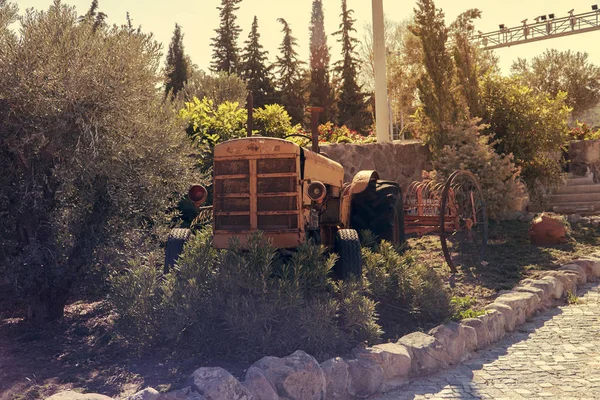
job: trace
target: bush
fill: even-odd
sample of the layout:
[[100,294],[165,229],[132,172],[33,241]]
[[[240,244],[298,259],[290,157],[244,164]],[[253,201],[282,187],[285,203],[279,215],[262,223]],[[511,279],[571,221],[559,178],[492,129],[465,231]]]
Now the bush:
[[600,139],[600,128],[594,132],[586,122],[576,121],[576,126],[569,130],[569,136],[570,140],[595,140]]
[[[155,247],[170,219],[167,211],[185,191],[191,176],[190,149],[173,110],[163,103],[158,87],[163,80],[159,70],[161,56],[160,46],[151,35],[132,30],[126,26],[109,26],[89,16],[80,18],[73,8],[56,1],[46,12],[28,12],[21,18],[19,36],[14,35],[4,26],[0,26],[0,191],[0,247],[2,275],[10,277],[22,298],[28,301],[29,317],[41,320],[60,318],[73,286],[85,275],[100,268],[111,269],[146,247]],[[0,0],[0,25],[12,21],[6,15],[8,3]]]
[[179,97],[186,101],[191,102],[195,98],[201,99],[206,98],[212,101],[217,106],[225,102],[245,104],[248,93],[245,81],[235,74],[229,74],[223,71],[216,74],[208,74],[203,71],[193,71],[191,75],[188,79]]
[[[323,247],[307,244],[300,247],[289,257],[280,255],[260,233],[250,236],[247,251],[242,251],[234,240],[227,251],[213,250],[210,230],[206,229],[200,232],[186,247],[177,267],[161,281],[159,290],[145,290],[141,293],[150,300],[138,300],[126,295],[115,295],[113,300],[122,331],[142,347],[147,347],[156,342],[154,332],[160,332],[161,341],[170,340],[178,347],[190,348],[208,354],[227,354],[238,358],[253,357],[259,355],[283,355],[299,349],[319,355],[343,352],[360,342],[376,340],[380,333],[375,320],[375,303],[366,296],[362,284],[358,282],[335,282],[329,277],[336,256],[327,256]],[[148,276],[144,265],[134,264],[127,278],[118,275],[112,280],[114,293],[131,293],[148,284],[140,281]],[[160,297],[147,294],[161,292],[160,303],[152,308],[144,307],[134,310],[135,304],[151,303]],[[139,319],[142,331],[130,323]],[[137,310],[143,310],[148,315],[142,316]]]
[[261,135],[282,138],[291,133],[293,133],[294,130],[291,124],[291,118],[283,106],[276,104],[272,104],[270,105],[265,105],[264,108],[260,108],[256,109],[253,115],[255,124],[256,131]]
[[450,145],[446,145],[440,150],[437,158],[434,163],[435,170],[431,177],[436,181],[442,183],[456,170],[467,170],[474,174],[480,184],[486,204],[488,216],[492,218],[501,218],[509,211],[519,209],[519,201],[524,195],[524,189],[519,179],[520,169],[514,165],[512,155],[500,155],[495,152],[489,137],[480,132],[485,126],[479,124],[478,119],[474,119],[451,128],[447,133]]
[[[366,136],[359,133],[357,131],[351,130],[345,126],[339,127],[330,122],[328,122],[319,126],[319,143],[355,143],[360,144],[369,143],[373,143],[377,141],[375,133],[372,131]],[[302,146],[307,146],[311,143],[310,139],[304,139],[296,137],[289,139]],[[300,134],[308,137],[312,136],[310,132],[305,130],[301,127],[297,126],[294,133]]]
[[419,328],[428,328],[443,321],[452,315],[452,308],[450,304],[450,296],[443,288],[443,282],[435,270],[418,263],[410,253],[402,254],[389,243],[384,241],[373,249],[363,248],[364,272],[369,284],[369,293],[377,303],[378,321],[382,327],[386,338],[391,339],[396,339],[409,332]]

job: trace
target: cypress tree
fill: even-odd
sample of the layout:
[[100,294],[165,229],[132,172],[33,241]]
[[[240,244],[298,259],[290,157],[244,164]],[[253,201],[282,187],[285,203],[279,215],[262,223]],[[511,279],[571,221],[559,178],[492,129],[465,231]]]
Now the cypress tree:
[[363,130],[370,125],[369,115],[365,101],[365,95],[361,92],[361,88],[357,82],[357,63],[358,58],[355,49],[358,40],[350,35],[357,31],[353,26],[355,21],[352,17],[353,10],[347,8],[347,0],[342,0],[342,8],[340,30],[333,34],[340,36],[339,41],[342,46],[342,59],[336,64],[336,70],[340,77],[340,91],[338,105],[338,117],[339,125],[346,125],[352,129]]
[[310,67],[311,73],[309,102],[311,106],[319,106],[324,108],[323,119],[326,121],[332,119],[333,109],[333,95],[330,84],[329,67],[330,58],[329,49],[327,45],[327,38],[324,28],[324,15],[323,11],[322,0],[314,0],[312,6],[312,12],[310,26]]
[[297,45],[297,40],[292,34],[291,28],[285,19],[279,17],[278,21],[283,25],[282,32],[284,36],[279,49],[281,56],[277,56],[275,65],[279,78],[277,82],[278,96],[282,105],[285,107],[291,117],[294,124],[302,122],[304,115],[304,108],[305,104],[304,97],[304,89],[302,79],[302,66],[303,62],[298,59],[298,54],[295,48]]
[[211,64],[211,71],[216,72],[223,71],[230,74],[239,72],[239,51],[237,43],[241,29],[236,23],[236,18],[235,11],[240,8],[235,5],[240,4],[241,0],[221,0],[221,7],[217,7],[220,12],[220,24],[218,29],[214,29],[218,36],[212,39],[213,55],[213,60]]
[[252,26],[241,57],[241,65],[242,67],[240,76],[246,81],[248,90],[252,92],[255,107],[262,107],[266,104],[272,103],[274,96],[274,90],[270,75],[270,67],[266,66],[268,52],[263,50],[263,46],[259,42],[260,35],[258,32],[258,23],[256,15],[253,21]]
[[172,97],[176,96],[179,91],[182,90],[189,77],[189,59],[184,55],[183,36],[180,25],[176,24],[172,40],[170,44],[166,62],[167,75],[165,85],[165,96],[171,95]]

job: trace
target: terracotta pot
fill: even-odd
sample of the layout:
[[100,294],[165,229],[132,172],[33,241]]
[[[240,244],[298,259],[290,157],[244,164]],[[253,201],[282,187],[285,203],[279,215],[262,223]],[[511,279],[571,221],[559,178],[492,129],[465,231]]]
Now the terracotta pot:
[[567,243],[565,222],[545,216],[540,216],[533,221],[529,230],[530,241],[532,245],[555,245]]

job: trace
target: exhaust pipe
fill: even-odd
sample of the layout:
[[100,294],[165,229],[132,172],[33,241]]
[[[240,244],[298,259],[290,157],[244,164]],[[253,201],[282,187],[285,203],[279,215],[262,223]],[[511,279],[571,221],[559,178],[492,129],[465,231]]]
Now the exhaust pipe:
[[307,111],[311,112],[311,124],[312,146],[312,151],[318,154],[320,152],[319,147],[319,134],[318,130],[319,124],[319,113],[324,111],[324,108],[320,107],[310,106],[312,107],[307,107]]

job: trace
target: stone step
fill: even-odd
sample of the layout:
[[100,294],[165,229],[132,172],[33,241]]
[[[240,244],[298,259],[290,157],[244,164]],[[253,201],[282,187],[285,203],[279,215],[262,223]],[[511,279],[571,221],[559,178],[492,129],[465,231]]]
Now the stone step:
[[568,186],[587,185],[592,185],[594,184],[593,177],[592,175],[586,176],[577,176],[569,175],[567,181],[566,185]]
[[548,203],[552,204],[557,203],[571,203],[592,202],[596,202],[600,203],[600,192],[589,192],[585,193],[564,193],[548,195],[546,198]]
[[600,193],[600,184],[588,184],[584,185],[575,185],[563,186],[557,189],[557,191],[553,194],[568,194],[591,193]]
[[574,202],[571,201],[567,202],[557,202],[547,203],[544,209],[547,211],[552,211],[557,210],[554,212],[566,214],[577,213],[582,215],[586,214],[587,215],[595,213],[600,213],[600,201],[582,202]]

